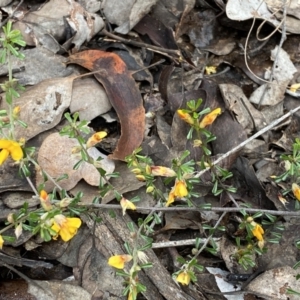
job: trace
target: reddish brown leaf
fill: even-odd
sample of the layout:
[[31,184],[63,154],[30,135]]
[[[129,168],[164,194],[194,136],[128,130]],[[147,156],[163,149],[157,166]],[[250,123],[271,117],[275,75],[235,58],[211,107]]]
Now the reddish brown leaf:
[[80,65],[92,71],[100,71],[94,75],[96,78],[104,87],[111,103],[118,115],[121,125],[121,136],[115,150],[110,156],[110,158],[115,159],[124,160],[126,156],[131,154],[143,141],[145,122],[145,113],[140,93],[132,77],[125,64],[117,54],[95,50],[88,50],[70,56],[69,61]]

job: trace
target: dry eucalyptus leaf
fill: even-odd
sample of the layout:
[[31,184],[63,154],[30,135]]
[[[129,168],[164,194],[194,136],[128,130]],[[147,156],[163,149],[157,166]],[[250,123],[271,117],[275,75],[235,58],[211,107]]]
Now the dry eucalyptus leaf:
[[64,17],[70,14],[71,7],[67,0],[52,0],[44,4],[38,11],[33,11],[26,14],[24,18],[14,24],[14,29],[17,29],[21,31],[21,33],[25,40],[27,45],[31,46],[35,46],[46,33],[50,34],[59,42],[65,38],[66,30]]
[[[73,71],[73,67],[65,65],[66,58],[62,56],[53,54],[52,52],[44,48],[32,48],[21,51],[25,56],[24,60],[17,59],[19,58],[12,57],[12,68],[21,71],[14,73],[14,78],[18,79],[20,84],[25,85],[33,85],[47,79],[59,77],[65,77],[70,75]],[[6,64],[0,64],[0,75],[2,76],[7,74],[8,70]]]
[[80,47],[84,42],[88,41],[104,27],[104,21],[99,15],[87,12],[81,5],[72,0],[69,0],[71,3],[72,10],[71,8],[70,16],[67,20],[70,26],[76,33],[72,38],[72,42],[75,46],[75,50],[78,51]]
[[[255,128],[260,129],[266,126],[266,123],[262,114],[262,113],[255,109],[244,94],[241,88],[235,85],[231,84],[220,84],[219,86],[225,103],[228,109],[233,112],[237,121],[242,125],[244,129],[251,132]],[[252,123],[255,122],[255,124]]]
[[[105,257],[106,251],[103,251],[103,247],[100,246],[101,242],[92,235],[87,233],[84,237],[84,241],[83,243],[73,256],[75,261],[76,261],[76,265],[73,269],[75,278],[82,278],[82,286],[86,290],[93,294],[94,299],[103,299],[103,295],[107,291],[112,294],[117,295],[121,295],[124,286],[122,285],[123,281],[119,276],[116,277],[112,267],[108,265],[107,261],[107,257]],[[96,245],[94,245],[93,240],[95,241]],[[60,258],[59,261],[63,263]],[[111,300],[114,299],[110,296]],[[84,276],[80,275],[84,273]],[[101,252],[98,250],[101,249]],[[113,250],[117,251],[116,249]]]
[[277,104],[281,102],[284,98],[285,91],[289,81],[280,81],[274,80],[273,82],[269,84],[265,84],[256,89],[251,95],[249,99],[250,102],[255,104],[259,104],[263,106],[268,105],[268,106],[272,106]]
[[96,117],[103,114],[107,112],[112,108],[111,104],[103,87],[93,78],[82,78],[74,81],[73,86],[72,101],[71,99],[70,109],[71,113],[78,112],[81,120],[85,120],[90,121]]
[[278,119],[278,117],[283,115],[284,109],[284,101],[281,101],[281,102],[275,105],[271,106],[267,106],[262,109],[261,112],[263,115],[265,119],[267,124],[269,124],[273,121],[277,119]]
[[27,44],[31,46],[37,45],[39,44],[55,53],[61,50],[59,43],[64,42],[67,38],[66,32],[69,30],[67,22],[68,22],[70,27],[74,30],[75,34],[72,38],[72,42],[75,46],[76,51],[86,41],[88,41],[104,27],[104,21],[99,15],[87,12],[80,4],[72,0],[51,0],[44,5],[37,11],[30,12],[20,21],[15,24],[14,28],[20,30]]
[[13,0],[1,0],[0,3],[0,7],[9,5],[12,1],[13,3]]
[[78,0],[78,2],[85,10],[89,12],[94,13],[100,10],[101,6],[101,1],[97,0]]
[[288,289],[292,289],[296,291],[300,291],[300,282],[297,278],[299,271],[294,269],[290,266],[286,266],[269,270],[256,277],[254,280],[252,280],[245,290],[263,298],[267,300],[279,299],[280,300],[294,300],[299,299],[299,296],[291,294],[288,294]]
[[236,43],[233,38],[225,38],[223,39],[219,38],[214,41],[209,46],[204,48],[203,50],[206,50],[213,53],[214,54],[219,56],[222,55],[226,55],[232,52],[234,49],[236,45]]
[[24,138],[28,140],[40,133],[50,129],[57,125],[61,120],[62,115],[69,106],[71,101],[72,87],[74,77],[63,78],[51,79],[41,82],[33,87],[28,88],[15,102],[15,106],[20,106],[20,119],[27,124],[27,128],[19,126],[15,128],[17,138]]
[[300,4],[298,0],[290,0],[290,1],[286,3],[280,0],[265,0],[265,2],[267,5],[268,9],[272,12],[283,11],[284,5],[286,5],[286,10],[287,14],[295,17],[299,19],[300,19]]
[[125,0],[121,1],[117,0],[104,0],[102,6],[103,12],[108,22],[119,25],[115,30],[115,31],[123,34],[127,34],[150,10],[154,4],[158,3],[158,0]]
[[[245,273],[249,274],[253,273],[253,268],[250,267],[247,271],[235,260],[232,259],[232,254],[237,253],[238,249],[237,245],[230,240],[229,239],[229,238],[224,235],[221,239],[220,245],[220,249],[221,255],[223,259],[228,270],[232,273],[236,273],[245,274]],[[249,256],[254,262],[255,260],[255,254],[249,254]]]
[[228,0],[226,7],[226,13],[228,18],[232,20],[242,21],[250,19],[252,19],[254,16],[259,19],[265,19],[267,20],[275,26],[279,25],[279,21],[275,19],[270,11],[269,11],[265,1],[257,0]]
[[34,194],[22,191],[16,192],[17,191],[13,192],[3,193],[1,195],[1,201],[8,207],[13,209],[16,208],[21,208],[24,204],[26,201],[29,207],[34,207],[40,204],[40,200],[32,197],[33,195]]
[[[41,146],[38,155],[38,162],[42,170],[45,170],[48,174],[54,178],[57,178],[64,174],[67,174],[69,178],[59,181],[59,185],[66,190],[70,190],[83,178],[89,185],[98,186],[100,182],[100,175],[96,168],[91,163],[83,162],[77,170],[72,169],[74,166],[81,158],[79,153],[72,155],[72,148],[80,146],[77,140],[66,136],[62,136],[57,133],[53,133],[47,137]],[[108,173],[112,173],[114,170],[114,162],[105,157],[101,162],[101,167]],[[88,149],[88,153],[96,160],[99,156],[104,157],[97,149],[92,147],[93,148]],[[47,180],[45,190],[52,190],[53,184]],[[42,176],[37,172],[37,185],[43,182]]]
[[198,212],[182,212],[172,211],[165,214],[165,225],[161,230],[181,229],[185,229],[189,228],[191,229],[198,230],[201,226],[201,220],[200,213]]
[[276,18],[280,21],[283,19],[283,14],[284,6],[286,6],[286,16],[284,21],[287,32],[294,33],[300,33],[300,27],[299,29],[300,21],[300,4],[298,0],[291,0],[288,2],[283,2],[280,0],[265,0],[264,2],[266,3],[269,10],[273,13],[274,13]]
[[283,49],[276,46],[271,52],[271,60],[275,61],[276,57],[277,57],[275,69],[273,74],[274,80],[281,82],[288,80],[292,80],[293,79],[293,75],[297,72],[297,69],[292,62],[288,53],[284,50]]

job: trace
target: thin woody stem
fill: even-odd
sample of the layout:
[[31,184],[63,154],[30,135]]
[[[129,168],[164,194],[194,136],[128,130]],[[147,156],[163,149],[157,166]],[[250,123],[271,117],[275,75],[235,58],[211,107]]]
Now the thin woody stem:
[[[256,212],[266,213],[279,216],[291,216],[300,217],[300,211],[278,211],[272,210],[258,209],[242,207],[212,207],[209,209],[205,209],[198,207],[145,207],[141,207],[137,206],[136,209],[137,212],[145,212],[160,211],[164,212],[179,211],[203,211],[226,212],[239,212],[244,211],[248,213],[258,213]],[[112,209],[122,209],[121,205],[109,204],[82,204],[78,203],[79,206],[83,206],[91,208]]]

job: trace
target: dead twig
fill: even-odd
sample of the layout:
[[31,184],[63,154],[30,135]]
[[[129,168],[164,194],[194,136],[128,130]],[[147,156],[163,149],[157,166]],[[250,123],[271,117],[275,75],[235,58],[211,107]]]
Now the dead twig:
[[251,141],[260,136],[266,132],[270,130],[284,120],[289,117],[300,109],[300,106],[299,106],[287,113],[259,131],[243,142],[226,153],[221,156],[213,162],[212,166],[207,168],[206,169],[199,172],[195,175],[195,178],[199,178],[201,176],[214,166],[221,162],[224,159],[234,153],[240,150]]
[[[272,210],[258,209],[242,207],[213,207],[209,209],[204,209],[200,207],[190,207],[186,206],[186,207],[182,206],[178,207],[174,206],[175,207],[141,207],[137,206],[136,209],[137,212],[150,212],[154,211],[158,212],[160,211],[164,212],[179,211],[202,211],[225,212],[239,212],[242,210],[248,213],[258,213],[256,212],[266,213],[274,215],[281,216],[300,217],[300,211],[278,211]],[[78,206],[84,206],[89,208],[102,209],[111,209],[120,210],[123,208],[117,204],[80,204],[79,202]]]
[[[196,239],[185,239],[187,240],[171,241],[166,241],[162,242],[152,243],[152,249],[157,248],[162,248],[175,247],[186,246],[195,245],[196,241]],[[201,243],[204,243],[208,240],[205,238],[201,238]],[[220,238],[214,238],[214,242],[215,240],[216,242],[220,240]]]
[[126,44],[130,44],[134,46],[145,48],[154,52],[156,52],[168,57],[174,60],[175,59],[179,60],[178,59],[182,58],[182,56],[179,50],[167,49],[148,44],[141,42],[134,41],[129,39],[126,39],[117,35],[113,34],[109,32],[105,29],[104,29],[100,32],[107,36],[118,41],[122,42]]

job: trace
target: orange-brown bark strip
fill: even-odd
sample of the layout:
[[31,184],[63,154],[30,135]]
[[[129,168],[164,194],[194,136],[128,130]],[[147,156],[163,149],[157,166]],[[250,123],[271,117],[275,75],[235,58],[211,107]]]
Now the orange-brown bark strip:
[[121,124],[121,135],[115,150],[109,157],[113,159],[124,160],[126,156],[131,154],[143,141],[145,124],[145,112],[142,101],[141,95],[132,76],[128,70],[126,65],[120,57],[113,53],[96,50],[88,50],[70,56],[68,62],[78,64],[92,71],[100,71],[94,75],[98,81],[102,84],[106,91],[109,99],[112,105],[116,111]]

